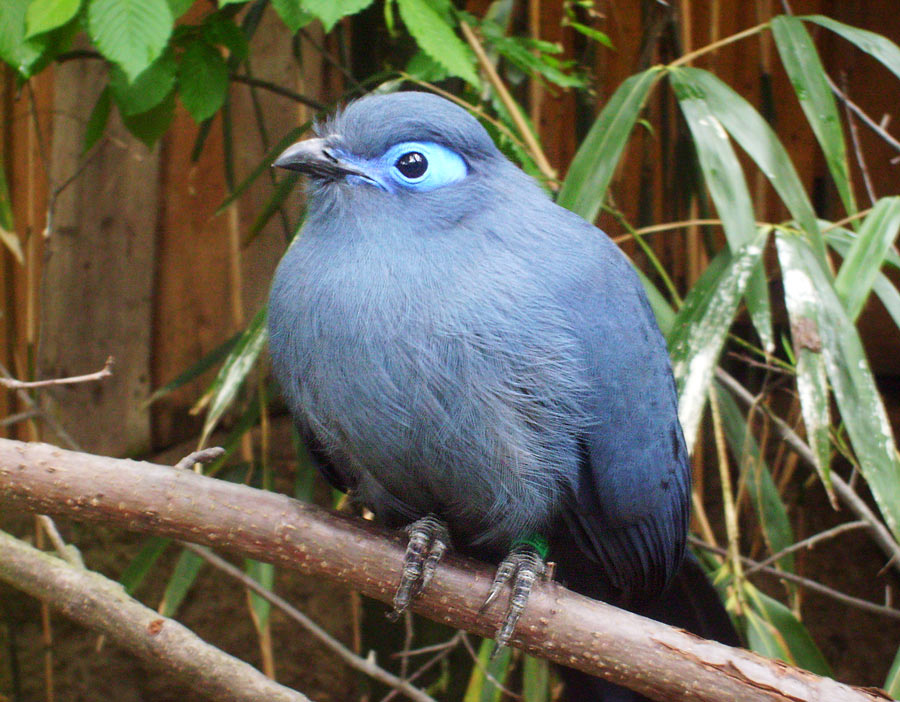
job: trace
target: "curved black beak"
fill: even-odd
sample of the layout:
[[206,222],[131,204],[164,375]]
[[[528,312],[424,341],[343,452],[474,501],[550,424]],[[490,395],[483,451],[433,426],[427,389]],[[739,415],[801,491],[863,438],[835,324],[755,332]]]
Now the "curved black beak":
[[301,172],[315,178],[334,179],[349,175],[366,176],[361,171],[341,160],[328,146],[324,138],[312,138],[295,143],[289,147],[273,161],[272,166]]

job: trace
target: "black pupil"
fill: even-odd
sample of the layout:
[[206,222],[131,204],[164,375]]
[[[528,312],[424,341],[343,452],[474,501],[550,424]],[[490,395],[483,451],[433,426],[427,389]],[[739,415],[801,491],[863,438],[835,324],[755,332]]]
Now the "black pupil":
[[426,173],[428,166],[428,162],[424,155],[418,152],[408,152],[400,157],[395,164],[398,170],[406,177],[412,179],[418,178]]

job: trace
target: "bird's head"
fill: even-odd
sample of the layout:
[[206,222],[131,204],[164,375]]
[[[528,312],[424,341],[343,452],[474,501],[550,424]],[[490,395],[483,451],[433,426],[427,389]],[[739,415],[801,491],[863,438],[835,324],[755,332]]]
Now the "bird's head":
[[427,201],[431,209],[452,201],[454,211],[461,212],[461,203],[478,201],[487,181],[508,170],[520,173],[499,151],[482,125],[465,110],[446,99],[424,92],[401,92],[364,97],[353,102],[342,112],[317,129],[317,137],[298,142],[287,149],[272,164],[309,175],[311,204],[315,205],[317,198],[348,203],[365,201],[370,205],[411,204]]

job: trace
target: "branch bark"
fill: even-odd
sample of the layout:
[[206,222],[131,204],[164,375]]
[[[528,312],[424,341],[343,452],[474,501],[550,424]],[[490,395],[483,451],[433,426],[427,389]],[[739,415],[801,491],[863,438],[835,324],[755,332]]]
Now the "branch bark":
[[[390,602],[399,579],[404,546],[400,536],[369,523],[271,493],[157,465],[67,451],[51,446],[0,439],[0,505],[52,514],[201,543],[339,582],[381,601]],[[851,687],[739,649],[733,649],[572,593],[554,582],[536,583],[512,643],[528,652],[629,687],[655,700],[760,702],[809,700],[855,702],[891,699],[880,691]],[[484,636],[492,636],[502,618],[503,606],[478,614],[494,575],[488,565],[449,554],[428,588],[411,607],[423,616]]]

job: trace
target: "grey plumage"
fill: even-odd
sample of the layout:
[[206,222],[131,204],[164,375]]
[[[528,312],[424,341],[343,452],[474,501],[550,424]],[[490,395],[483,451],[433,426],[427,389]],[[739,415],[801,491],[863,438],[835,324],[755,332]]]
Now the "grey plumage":
[[[516,540],[536,533],[546,536],[563,577],[583,580],[584,563],[566,570],[572,553],[585,562],[602,596],[630,606],[651,600],[665,588],[682,561],[689,510],[689,463],[677,419],[675,390],[664,343],[636,275],[621,252],[600,230],[553,203],[537,184],[503,156],[477,121],[449,101],[424,93],[402,93],[359,99],[319,130],[320,141],[286,152],[278,164],[310,172],[306,223],[278,269],[272,289],[269,314],[273,366],[295,419],[333,483],[349,490],[388,524],[400,526],[432,513],[446,521],[455,545],[492,557],[504,555]],[[463,157],[465,177],[424,192],[393,181],[382,155],[401,142],[435,143]]]

